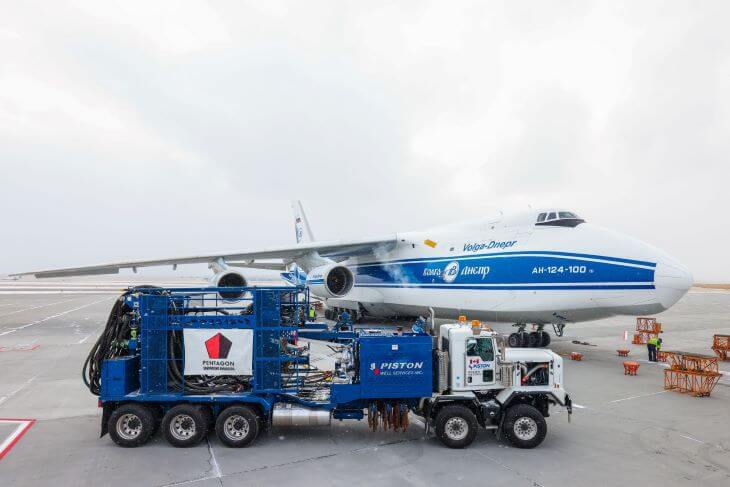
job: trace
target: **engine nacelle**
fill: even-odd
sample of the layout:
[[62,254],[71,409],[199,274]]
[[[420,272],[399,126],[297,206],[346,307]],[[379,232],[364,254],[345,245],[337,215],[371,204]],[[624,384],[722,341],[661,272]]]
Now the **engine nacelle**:
[[307,284],[314,295],[327,298],[339,298],[348,294],[353,288],[355,279],[351,270],[342,265],[334,264],[316,268],[310,271],[307,275]]
[[[226,271],[219,272],[210,278],[210,282],[212,286],[225,288],[228,287],[246,287],[248,284],[246,278],[241,274],[235,271],[226,270]],[[235,300],[241,298],[244,293],[240,291],[230,291],[232,292],[219,291],[220,297],[226,300]]]

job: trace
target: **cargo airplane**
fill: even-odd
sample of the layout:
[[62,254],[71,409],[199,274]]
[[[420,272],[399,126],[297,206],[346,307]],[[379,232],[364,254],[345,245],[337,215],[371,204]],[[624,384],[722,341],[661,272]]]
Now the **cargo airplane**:
[[[316,241],[300,202],[292,202],[297,244],[256,250],[227,252],[185,257],[122,262],[80,267],[19,273],[14,276],[33,275],[39,278],[105,274],[116,274],[122,269],[181,264],[206,263],[213,272],[211,283],[218,287],[246,287],[248,280],[239,268],[279,270],[289,283],[309,285],[312,294],[326,301],[329,318],[346,308],[353,317],[400,317],[432,316],[455,320],[460,315],[491,322],[515,324],[518,330],[509,337],[511,346],[545,346],[551,339],[543,329],[548,324],[561,336],[566,324],[599,319],[617,315],[652,315],[671,308],[687,291],[694,281],[688,269],[666,253],[638,240],[587,222],[572,211],[555,208],[447,225],[425,230],[343,241]],[[535,331],[526,333],[527,324],[535,325]]]

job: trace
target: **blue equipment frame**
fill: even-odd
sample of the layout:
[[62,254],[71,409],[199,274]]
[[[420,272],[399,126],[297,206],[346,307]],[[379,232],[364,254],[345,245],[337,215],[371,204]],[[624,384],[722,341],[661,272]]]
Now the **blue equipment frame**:
[[[166,409],[180,403],[205,403],[217,414],[223,406],[232,403],[245,403],[256,405],[265,417],[277,402],[294,403],[318,409],[331,410],[335,419],[363,418],[362,410],[370,406],[374,400],[397,400],[414,408],[420,399],[432,395],[432,338],[422,334],[384,334],[372,335],[350,332],[337,338],[350,343],[357,357],[353,383],[328,383],[320,385],[327,393],[317,401],[300,394],[306,381],[306,373],[300,373],[300,367],[292,367],[284,379],[283,364],[309,364],[309,357],[288,346],[299,331],[307,329],[306,317],[309,306],[309,290],[305,287],[254,287],[226,288],[161,288],[138,290],[125,295],[125,304],[134,311],[134,325],[138,331],[129,340],[128,355],[103,361],[100,401],[105,407],[105,416],[118,404],[126,402],[151,403]],[[169,371],[171,361],[176,361],[177,370],[184,370],[184,357],[174,358],[170,355],[170,334],[187,329],[250,329],[254,331],[253,373],[248,390],[200,394],[190,390],[183,375],[181,385],[171,386]],[[239,298],[226,300],[220,297],[221,293],[228,296],[241,294]]]

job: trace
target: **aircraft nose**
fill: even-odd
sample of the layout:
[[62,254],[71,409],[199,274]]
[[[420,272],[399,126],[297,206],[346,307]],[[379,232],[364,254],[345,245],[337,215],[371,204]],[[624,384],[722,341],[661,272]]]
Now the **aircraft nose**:
[[673,260],[664,259],[657,262],[655,273],[655,286],[659,303],[665,310],[669,308],[682,298],[693,284],[693,277],[690,271],[684,266]]

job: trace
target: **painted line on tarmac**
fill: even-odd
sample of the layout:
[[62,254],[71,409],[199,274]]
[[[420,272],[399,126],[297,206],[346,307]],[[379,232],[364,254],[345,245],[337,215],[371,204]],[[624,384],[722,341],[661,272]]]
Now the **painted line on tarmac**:
[[25,383],[15,390],[4,396],[0,397],[0,405],[1,405],[6,401],[30,385],[40,374],[41,373],[38,373],[26,381]]
[[8,347],[0,346],[0,352],[26,352],[33,351],[41,347],[39,344],[28,344],[26,345],[19,345]]
[[705,442],[689,436],[683,435],[678,435],[681,437],[701,444],[705,444]]
[[670,391],[668,390],[664,390],[656,392],[653,393],[635,396],[609,401],[609,404],[625,401],[640,398],[653,396],[665,393]]
[[0,444],[0,460],[13,448],[24,434],[32,427],[35,422],[35,419],[0,419],[0,424],[18,424],[17,428]]
[[106,298],[90,303],[53,315],[47,317],[15,328],[10,329],[1,333],[0,332],[0,336],[4,336],[26,328],[32,326],[39,324],[44,322],[67,314],[72,312],[77,311],[102,302],[107,301],[114,298],[106,297]]
[[73,299],[69,299],[52,303],[48,303],[41,305],[36,306],[15,311],[1,315],[0,316],[0,317],[4,317],[23,312],[50,306],[58,304],[60,304],[68,302],[79,298],[71,298]]
[[91,334],[88,335],[77,342],[76,345],[85,343],[87,339],[91,337]]

